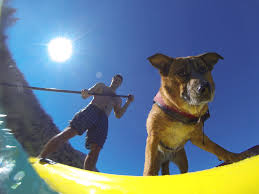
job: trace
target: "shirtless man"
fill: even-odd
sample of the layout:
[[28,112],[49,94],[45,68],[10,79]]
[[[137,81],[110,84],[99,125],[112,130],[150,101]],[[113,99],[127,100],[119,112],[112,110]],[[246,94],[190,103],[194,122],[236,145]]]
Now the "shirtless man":
[[117,88],[122,84],[123,78],[121,75],[117,74],[112,79],[110,86],[106,86],[106,85],[102,83],[98,83],[89,89],[85,89],[81,91],[82,98],[86,99],[91,96],[91,93],[107,94],[107,96],[102,96],[94,95],[92,100],[86,107],[75,114],[68,127],[63,131],[58,134],[49,140],[38,157],[41,158],[46,158],[48,154],[49,154],[57,150],[58,147],[76,135],[81,135],[87,130],[85,147],[90,150],[84,162],[84,169],[96,171],[96,165],[100,151],[104,144],[107,137],[108,127],[108,118],[113,108],[116,118],[121,118],[127,109],[129,105],[134,99],[134,95],[129,95],[129,96],[125,104],[122,107],[122,102],[121,98],[108,96],[109,95],[114,95]]

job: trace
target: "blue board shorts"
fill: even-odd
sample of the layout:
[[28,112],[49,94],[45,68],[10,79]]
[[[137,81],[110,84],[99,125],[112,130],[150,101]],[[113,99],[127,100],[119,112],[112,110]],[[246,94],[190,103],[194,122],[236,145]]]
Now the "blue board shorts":
[[75,130],[77,131],[78,135],[82,135],[85,131],[87,131],[86,136],[86,140],[85,147],[90,150],[90,146],[93,142],[94,143],[98,145],[102,148],[106,140],[108,131],[108,118],[104,111],[103,111],[96,106],[92,104],[90,104],[85,108],[76,113],[73,118],[70,122],[70,127]]

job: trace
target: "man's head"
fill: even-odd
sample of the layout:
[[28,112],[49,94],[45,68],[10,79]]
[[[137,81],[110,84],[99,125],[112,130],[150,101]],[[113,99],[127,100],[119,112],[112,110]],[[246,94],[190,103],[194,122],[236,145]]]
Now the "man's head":
[[118,88],[121,84],[123,80],[123,79],[122,75],[118,74],[114,75],[116,76],[113,76],[111,83],[111,86],[115,88]]

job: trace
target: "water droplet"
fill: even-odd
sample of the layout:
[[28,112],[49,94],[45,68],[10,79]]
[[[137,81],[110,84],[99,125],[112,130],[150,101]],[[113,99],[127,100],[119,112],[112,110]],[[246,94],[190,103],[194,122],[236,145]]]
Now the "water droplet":
[[4,147],[9,148],[16,148],[16,146],[7,145]]
[[16,174],[13,179],[15,181],[20,181],[24,178],[25,174],[25,172],[24,171],[20,171],[17,173]]
[[13,135],[13,133],[8,132],[4,133],[8,135]]
[[103,76],[102,72],[97,72],[96,75],[97,78],[101,78]]
[[15,190],[20,184],[21,186],[21,182],[17,182],[17,183],[11,186],[11,188]]
[[1,130],[5,131],[10,132],[11,132],[11,129],[5,129],[7,128]]

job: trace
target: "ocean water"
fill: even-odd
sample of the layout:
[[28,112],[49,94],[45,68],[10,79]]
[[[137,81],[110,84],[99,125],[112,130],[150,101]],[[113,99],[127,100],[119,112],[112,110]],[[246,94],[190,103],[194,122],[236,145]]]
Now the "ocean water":
[[5,124],[4,119],[6,115],[0,113],[0,194],[53,194],[57,193],[49,188],[49,187],[44,181],[44,180],[39,177],[36,172],[33,168],[28,161],[28,156],[26,152],[22,148],[22,147],[12,134],[12,130],[5,128]]

